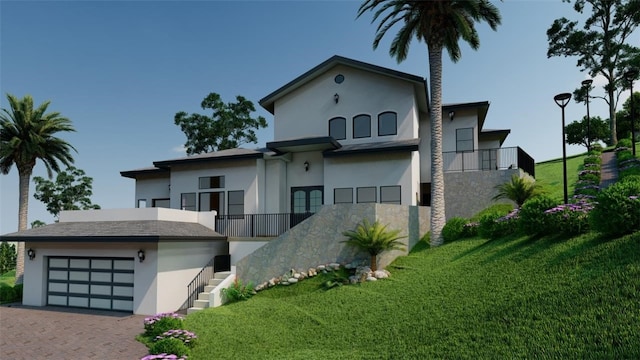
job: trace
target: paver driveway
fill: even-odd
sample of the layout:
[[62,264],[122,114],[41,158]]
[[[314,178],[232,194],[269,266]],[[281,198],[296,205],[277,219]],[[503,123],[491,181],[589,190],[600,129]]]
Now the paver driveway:
[[147,347],[135,340],[135,336],[143,332],[143,316],[123,313],[91,310],[90,311],[52,307],[33,307],[16,304],[0,305],[0,358],[16,360],[23,359],[54,359],[58,360],[93,359],[139,359],[147,354]]

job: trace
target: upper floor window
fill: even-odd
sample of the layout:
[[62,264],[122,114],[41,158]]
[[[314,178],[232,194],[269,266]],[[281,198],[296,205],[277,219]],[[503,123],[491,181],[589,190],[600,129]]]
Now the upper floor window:
[[474,143],[473,128],[462,128],[460,129],[456,129],[456,152],[470,152],[474,151]]
[[334,204],[345,203],[353,203],[353,189],[351,188],[335,188],[334,191]]
[[371,136],[371,116],[362,114],[364,115],[358,115],[353,118],[353,138],[363,138]]
[[357,203],[374,203],[377,201],[376,196],[376,188],[375,186],[373,187],[360,187],[356,189],[357,191]]
[[384,112],[378,115],[378,136],[397,135],[397,114],[394,112]]
[[330,136],[337,140],[342,140],[346,139],[346,119],[342,117],[337,117],[329,120],[329,136]]
[[244,190],[238,191],[228,191],[228,215],[244,215]]
[[181,200],[180,205],[182,210],[185,210],[196,211],[196,193],[182,193],[181,196]]
[[209,189],[224,188],[225,186],[224,176],[215,176],[211,177],[200,177],[199,180],[199,189]]
[[392,186],[380,186],[380,203],[397,204],[401,204],[401,187],[397,185]]

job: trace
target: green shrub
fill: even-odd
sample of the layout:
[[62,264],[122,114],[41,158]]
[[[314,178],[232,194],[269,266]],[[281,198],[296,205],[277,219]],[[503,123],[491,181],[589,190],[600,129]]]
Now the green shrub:
[[367,219],[363,219],[362,223],[358,224],[354,230],[347,230],[342,233],[347,239],[343,243],[367,252],[370,256],[370,266],[373,271],[377,271],[377,256],[383,252],[395,250],[405,250],[403,242],[399,239],[406,238],[406,236],[399,236],[400,230],[387,230],[386,225],[382,225],[378,220],[371,225]]
[[144,336],[154,339],[158,336],[170,330],[177,329],[184,329],[183,319],[180,315],[173,313],[162,313],[154,316],[145,318],[144,321],[144,325],[145,331]]
[[601,192],[596,199],[596,205],[589,217],[593,229],[602,233],[608,236],[618,236],[640,230],[640,177],[636,176],[630,176],[614,184]]
[[550,224],[556,231],[564,235],[571,236],[582,234],[588,232],[589,228],[589,214],[593,207],[592,203],[589,201],[584,199],[575,203],[567,204],[562,204],[545,211],[549,218]]
[[531,199],[524,203],[519,213],[519,221],[518,219],[519,228],[524,234],[533,236],[549,234],[553,233],[555,229],[549,215],[545,211],[553,208],[558,205],[558,201],[546,195],[541,195]]
[[508,203],[497,203],[490,206],[482,210],[473,216],[470,220],[470,222],[478,222],[485,214],[498,212],[499,213],[507,214],[513,210],[514,206]]
[[465,233],[465,226],[468,222],[468,220],[460,217],[453,217],[447,221],[442,231],[442,234],[444,242],[451,242],[463,238]]
[[503,219],[511,212],[504,209],[496,209],[492,212],[485,212],[479,220],[478,231],[478,235],[484,238],[491,239],[496,239],[512,233],[517,230],[515,221]]
[[595,143],[591,145],[591,148],[590,153],[598,154],[598,155],[602,153],[603,149],[602,145],[599,143]]
[[250,282],[247,284],[243,284],[241,280],[236,277],[233,284],[228,288],[222,289],[222,294],[224,297],[225,303],[231,303],[244,300],[247,300],[252,297],[255,293],[253,284]]
[[616,146],[616,149],[621,148],[631,148],[632,146],[632,142],[630,138],[624,138],[619,140]]
[[601,159],[599,155],[588,155],[590,156],[586,156],[583,161],[584,165],[591,164],[601,164]]
[[4,284],[0,284],[0,302],[2,303],[11,302],[15,301],[16,297],[16,293],[13,287],[9,285],[2,283]]
[[23,296],[23,284],[17,284],[13,286],[13,288],[15,292],[15,300],[13,301],[21,301]]
[[181,340],[176,338],[164,338],[153,343],[149,348],[150,354],[173,354],[179,356],[188,356],[190,351],[189,347]]

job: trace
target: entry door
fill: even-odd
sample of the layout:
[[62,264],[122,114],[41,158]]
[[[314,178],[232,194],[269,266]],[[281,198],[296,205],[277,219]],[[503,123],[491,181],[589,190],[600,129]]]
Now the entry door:
[[314,213],[318,211],[323,204],[323,186],[311,186],[309,187],[295,187],[291,188],[291,211],[292,215],[291,222],[291,227],[292,227],[310,216]]

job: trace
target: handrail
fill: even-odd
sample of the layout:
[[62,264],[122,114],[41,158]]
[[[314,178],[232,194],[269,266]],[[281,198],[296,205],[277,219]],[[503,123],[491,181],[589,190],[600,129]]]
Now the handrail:
[[187,286],[187,292],[188,296],[185,302],[179,310],[185,310],[192,306],[200,293],[208,283],[210,279],[214,278],[214,268],[215,256],[209,260],[209,261],[200,271],[194,278]]
[[313,213],[307,212],[303,213],[262,214],[223,215],[216,215],[216,231],[223,235],[233,237],[277,237],[290,229],[299,223],[313,215]]
[[444,172],[484,171],[514,169],[520,169],[535,177],[535,163],[532,157],[519,147],[508,147],[506,148],[478,149],[473,151],[463,152],[443,152],[443,158]]

